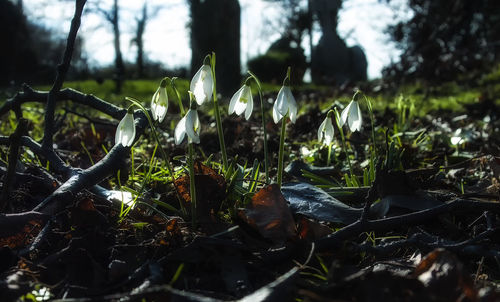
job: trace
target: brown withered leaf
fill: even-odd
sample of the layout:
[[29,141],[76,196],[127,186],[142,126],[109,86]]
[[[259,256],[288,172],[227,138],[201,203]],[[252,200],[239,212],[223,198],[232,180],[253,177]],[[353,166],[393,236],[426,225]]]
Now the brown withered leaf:
[[303,216],[302,215],[298,221],[297,231],[299,238],[304,240],[313,241],[319,239],[328,235],[332,233],[331,229],[325,225],[319,223],[309,219]]
[[75,206],[70,210],[70,220],[72,225],[82,227],[88,227],[103,226],[107,224],[108,222],[107,218],[99,211],[95,207],[93,199],[87,196],[81,195],[79,199]]
[[22,230],[10,236],[0,238],[0,246],[7,246],[12,249],[23,247],[30,243],[35,236],[40,232],[43,221],[35,219],[31,220],[24,225]]
[[181,228],[180,221],[183,221],[179,218],[172,218],[166,223],[164,231],[158,232],[156,236],[156,240],[157,244],[164,246],[171,247],[175,247],[181,245],[183,242],[183,232]]
[[478,294],[469,275],[465,272],[465,268],[458,258],[453,254],[445,249],[439,248],[426,255],[416,267],[414,272],[414,276],[419,279],[430,292],[438,297],[445,294],[442,298],[446,300],[450,299],[455,300],[462,295],[466,296],[471,301],[477,301]]
[[85,211],[96,211],[96,209],[93,202],[91,198],[84,198],[78,202],[77,206],[80,210]]
[[248,225],[257,230],[262,237],[269,239],[274,243],[281,244],[295,237],[297,232],[294,219],[286,201],[284,198],[278,185],[273,184],[265,187],[258,191],[253,197],[251,201],[244,211],[240,212],[240,216]]
[[178,221],[180,220],[178,218],[174,218],[170,220],[167,223],[165,228],[167,232],[174,233],[180,233],[180,229]]
[[493,177],[497,179],[498,180],[500,180],[500,157],[490,156],[484,156],[484,162],[486,162],[487,161],[493,173]]
[[[195,173],[195,182],[197,201],[197,216],[202,220],[210,217],[212,213],[216,212],[219,208],[226,195],[226,182],[223,176],[219,175],[216,171],[198,161],[196,161],[194,165]],[[189,175],[185,175],[175,180],[174,185],[184,204],[187,210],[190,211],[191,207],[190,184]]]

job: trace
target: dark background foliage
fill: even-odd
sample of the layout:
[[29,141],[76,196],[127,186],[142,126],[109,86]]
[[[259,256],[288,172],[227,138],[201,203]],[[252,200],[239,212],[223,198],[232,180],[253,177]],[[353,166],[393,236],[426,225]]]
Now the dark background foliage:
[[418,78],[439,82],[452,80],[467,73],[474,75],[479,71],[488,70],[491,65],[498,61],[498,54],[500,46],[500,2],[495,0],[441,0],[437,1],[421,0],[410,0],[409,5],[415,15],[409,20],[389,27],[389,31],[393,39],[398,43],[398,47],[403,51],[400,60],[385,69],[384,76],[395,80],[400,79],[408,80]]

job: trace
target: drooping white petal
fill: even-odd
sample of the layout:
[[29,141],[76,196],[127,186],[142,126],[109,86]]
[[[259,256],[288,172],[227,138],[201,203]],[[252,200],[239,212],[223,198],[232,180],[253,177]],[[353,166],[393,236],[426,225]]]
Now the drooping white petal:
[[464,142],[464,139],[462,137],[456,136],[454,136],[450,138],[450,141],[452,145],[458,145]]
[[275,104],[276,104],[276,108],[282,116],[285,116],[288,111],[288,102],[287,97],[288,99],[287,90],[291,89],[287,86],[282,86],[278,93],[278,95]]
[[353,101],[351,101],[343,110],[341,114],[340,121],[340,126],[342,127],[346,122],[347,121],[351,106]]
[[212,97],[213,89],[213,81],[210,66],[204,64],[197,72],[193,77],[190,84],[190,91],[192,91],[195,96],[196,102],[200,105],[202,104]]
[[276,124],[280,121],[283,116],[280,113],[277,108],[277,101],[276,101],[273,106],[272,115],[273,113],[273,120],[275,123]]
[[159,122],[159,123],[163,122],[164,119],[166,115],[167,110],[167,106],[163,106],[162,104],[156,103],[158,104],[153,104],[151,105],[151,109],[153,117],[153,119]]
[[244,103],[241,99],[237,102],[236,103],[234,108],[234,112],[238,115],[240,115],[246,110],[247,106],[247,103]]
[[253,98],[250,86],[244,84],[232,97],[229,106],[228,110],[228,114],[237,113],[235,114],[240,115],[245,111],[245,117],[247,120],[250,118],[253,108]]
[[127,113],[118,125],[115,136],[115,144],[121,144],[125,147],[127,147],[131,146],[135,138],[136,132],[133,114],[131,113]]
[[202,78],[204,85],[203,83],[203,88],[208,101],[212,97],[213,89],[213,82],[212,73],[211,69],[209,65],[205,65],[201,67],[205,70],[205,78]]
[[318,137],[318,141],[321,142],[323,140],[325,128],[326,126],[327,119],[325,119],[320,125],[318,129],[317,135]]
[[359,103],[357,101],[353,101],[349,111],[348,116],[349,127],[352,132],[361,130],[362,120],[361,112],[359,107]]
[[188,136],[188,141],[196,143],[200,143],[199,135],[200,131],[200,123],[198,115],[197,110],[191,110],[191,109],[187,112],[186,116],[185,129],[186,133]]
[[291,121],[295,124],[297,113],[297,104],[289,86],[282,86],[278,94],[275,104],[276,110],[279,112],[280,116],[284,116],[288,113]]
[[186,116],[184,116],[178,123],[176,126],[174,133],[175,140],[175,144],[178,145],[182,142],[185,136],[186,132]]
[[328,145],[333,141],[334,133],[334,129],[331,118],[327,116],[318,129],[318,141],[320,142],[324,141],[322,142],[326,145]]
[[294,124],[296,122],[297,112],[297,104],[293,95],[290,89],[287,89],[289,90],[285,93],[287,94],[288,107],[290,119]]
[[238,103],[243,93],[244,87],[246,86],[242,86],[232,97],[228,108],[228,113],[229,115],[235,112],[235,108],[237,101]]
[[324,143],[327,145],[331,145],[329,144],[333,141],[334,135],[334,129],[331,118],[329,117],[327,117],[327,119],[325,121],[324,138]]
[[465,142],[465,137],[462,133],[462,129],[460,128],[456,130],[450,139],[451,144],[454,145],[459,145]]
[[252,95],[250,86],[244,86],[249,87],[245,90],[247,95],[247,104],[245,114],[245,118],[247,121],[250,117],[253,110],[253,97]]
[[156,120],[161,123],[163,120],[166,114],[168,107],[168,96],[165,87],[159,87],[155,93],[152,98],[151,104],[151,108],[154,121],[155,120]]
[[194,121],[194,127],[196,136],[197,137],[193,138],[193,142],[200,144],[200,139],[201,125],[197,111],[195,109],[194,114],[195,114]]

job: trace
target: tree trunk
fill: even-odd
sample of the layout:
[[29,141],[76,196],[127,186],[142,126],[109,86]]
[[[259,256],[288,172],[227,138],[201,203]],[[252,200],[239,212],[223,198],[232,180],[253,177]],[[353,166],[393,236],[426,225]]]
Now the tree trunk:
[[234,92],[241,85],[240,62],[240,6],[238,0],[190,0],[191,18],[191,46],[192,50],[191,69],[192,76],[198,70],[203,63],[204,57],[212,52],[216,52],[217,60],[216,71],[218,92],[228,95]]
[[137,53],[136,62],[137,74],[138,78],[144,78],[144,44],[143,37],[145,30],[146,25],[148,16],[147,11],[147,3],[145,2],[142,9],[142,14],[141,18],[136,19],[137,23],[136,34],[136,38],[135,36],[134,41],[137,46]]
[[118,0],[114,0],[111,22],[113,29],[114,38],[115,58],[115,73],[114,78],[116,85],[116,92],[121,93],[123,83],[125,74],[125,70],[120,47],[120,40],[119,17],[119,11]]

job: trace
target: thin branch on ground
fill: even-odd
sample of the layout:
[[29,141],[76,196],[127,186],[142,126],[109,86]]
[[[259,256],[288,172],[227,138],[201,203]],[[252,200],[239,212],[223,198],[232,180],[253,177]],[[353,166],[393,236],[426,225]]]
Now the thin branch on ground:
[[329,250],[342,245],[343,242],[355,237],[364,232],[376,231],[385,231],[404,226],[419,225],[440,215],[454,211],[461,212],[477,212],[490,211],[494,213],[500,213],[500,203],[492,202],[486,202],[474,200],[457,198],[451,202],[432,208],[408,214],[401,215],[393,217],[375,220],[359,220],[324,238],[317,240],[316,245],[319,251]]
[[57,67],[57,74],[53,85],[47,96],[47,103],[45,111],[45,121],[44,136],[42,146],[45,149],[53,149],[54,119],[55,107],[57,102],[58,94],[63,84],[70,65],[76,38],[81,22],[81,17],[86,0],[76,0],[75,5],[75,11],[68,36],[65,50],[62,62]]
[[21,140],[23,136],[27,134],[28,122],[26,119],[21,118],[14,133],[9,137],[10,144],[9,151],[7,172],[4,180],[2,190],[0,196],[0,212],[3,212],[6,208],[11,211],[11,205],[9,197],[11,187],[14,181],[16,171],[17,163],[19,159],[19,149],[21,145]]
[[500,260],[500,252],[496,249],[492,249],[490,244],[480,242],[497,237],[500,229],[490,229],[472,238],[457,242],[450,241],[441,239],[441,238],[420,232],[413,234],[409,238],[380,244],[375,246],[368,242],[359,245],[356,247],[360,250],[358,251],[369,252],[376,255],[388,255],[401,249],[414,247],[426,251],[430,251],[439,248],[444,248],[459,255],[486,257],[494,260],[496,259]]

